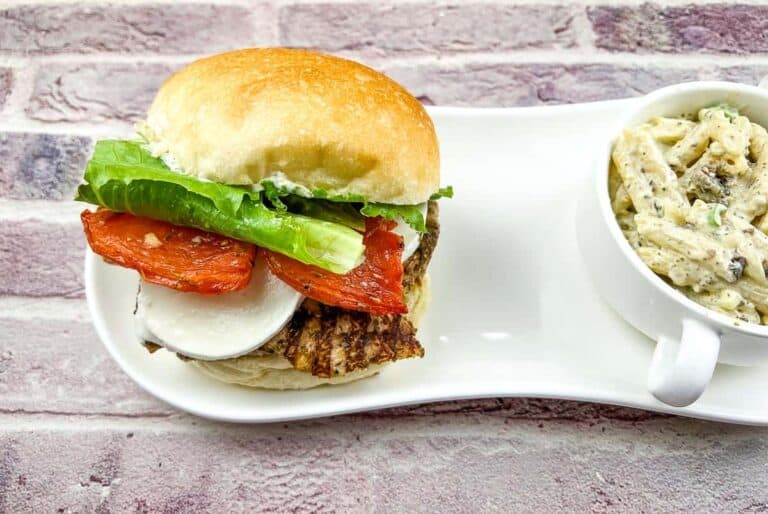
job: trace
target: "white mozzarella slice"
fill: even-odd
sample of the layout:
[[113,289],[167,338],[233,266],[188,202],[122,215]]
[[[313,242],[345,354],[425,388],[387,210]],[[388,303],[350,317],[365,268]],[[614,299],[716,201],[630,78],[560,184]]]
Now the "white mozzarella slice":
[[[416,250],[420,244],[421,234],[402,220],[398,220],[398,224],[393,231],[403,237],[404,241],[404,250],[402,256],[402,261],[407,260]],[[419,204],[419,207],[425,220],[427,215],[427,203]]]
[[272,274],[263,259],[259,255],[254,266],[253,275],[248,286],[242,290],[218,295],[205,295],[179,291],[142,281],[138,295],[135,321],[137,333],[143,340],[150,341],[187,356],[203,360],[214,360],[235,357],[251,352],[270,340],[291,318],[302,299],[302,295]]

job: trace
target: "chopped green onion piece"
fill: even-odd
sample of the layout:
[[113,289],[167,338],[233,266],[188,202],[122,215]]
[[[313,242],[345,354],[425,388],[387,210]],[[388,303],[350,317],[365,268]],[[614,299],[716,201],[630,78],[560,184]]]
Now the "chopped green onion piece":
[[720,104],[712,108],[715,110],[720,110],[730,121],[734,121],[740,114],[737,108],[727,104]]
[[716,204],[711,207],[708,213],[708,222],[711,226],[716,227],[720,227],[722,224],[722,220],[721,216],[727,209],[727,207],[721,204]]

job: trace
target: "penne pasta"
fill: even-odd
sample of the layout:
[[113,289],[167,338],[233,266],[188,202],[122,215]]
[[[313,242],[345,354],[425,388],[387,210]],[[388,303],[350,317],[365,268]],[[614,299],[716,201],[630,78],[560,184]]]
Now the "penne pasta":
[[709,124],[705,123],[698,123],[696,127],[689,131],[685,137],[679,141],[666,152],[666,160],[673,169],[683,171],[689,164],[702,155],[707,148],[709,141]]
[[659,117],[635,128],[624,130],[613,148],[610,192],[613,211],[625,237],[646,265],[691,299],[708,308],[751,323],[768,322],[768,184],[768,131],[726,105],[700,109],[695,119]]
[[743,276],[744,268],[735,252],[725,247],[712,238],[687,226],[680,226],[670,220],[655,217],[644,214],[637,214],[635,218],[638,233],[645,239],[657,245],[671,249],[698,263],[702,266],[728,282],[734,282]]
[[655,117],[649,123],[649,131],[655,140],[661,143],[671,145],[683,138],[696,126],[695,122],[683,119],[662,117]]
[[713,273],[703,268],[695,262],[674,251],[654,246],[646,246],[637,249],[637,253],[646,265],[657,274],[666,277],[675,285],[699,293],[710,293],[731,290],[738,292],[741,296],[754,304],[756,309],[764,313],[768,313],[768,287],[762,286],[748,279],[741,280],[735,284],[728,283],[722,280]]

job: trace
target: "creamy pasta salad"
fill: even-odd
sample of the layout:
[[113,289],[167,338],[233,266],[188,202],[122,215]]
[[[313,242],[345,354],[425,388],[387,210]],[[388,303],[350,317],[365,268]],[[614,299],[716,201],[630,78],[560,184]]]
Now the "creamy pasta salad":
[[677,118],[657,117],[642,125],[624,130],[614,145],[609,180],[609,191],[615,216],[625,236],[642,260],[656,273],[691,299],[708,308],[750,323],[768,324],[768,201],[768,132],[730,106],[722,105],[702,109],[694,116]]

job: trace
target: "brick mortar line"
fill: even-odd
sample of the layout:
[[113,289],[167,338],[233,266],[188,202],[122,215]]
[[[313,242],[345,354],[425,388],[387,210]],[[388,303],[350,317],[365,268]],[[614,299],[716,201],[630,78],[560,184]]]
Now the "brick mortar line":
[[86,204],[70,201],[40,200],[14,200],[0,199],[0,221],[5,222],[22,222],[26,221],[41,222],[58,225],[64,225],[79,224],[79,213],[85,208]]
[[8,115],[5,119],[0,119],[0,133],[7,132],[20,132],[44,134],[80,136],[98,138],[133,137],[135,133],[132,123],[117,121],[85,122],[68,123],[64,122],[47,122],[29,119],[20,115],[12,116]]
[[592,27],[592,24],[587,14],[587,8],[574,12],[572,17],[569,22],[569,31],[573,37],[574,48],[581,51],[594,52],[595,47],[596,36]]
[[[685,68],[703,64],[728,65],[745,65],[745,59],[749,59],[748,65],[768,63],[768,52],[744,54],[702,53],[647,53],[611,52],[595,48],[575,48],[548,50],[526,49],[500,52],[455,52],[439,55],[402,52],[398,55],[384,56],[375,56],[346,51],[333,51],[336,55],[348,56],[373,66],[394,65],[501,63],[582,64],[627,64],[650,65],[657,64]],[[203,57],[208,54],[160,55],[119,55],[104,53],[100,54],[62,54],[45,56],[27,57],[0,56],[0,66],[16,69],[53,64],[102,64],[106,65],[127,64],[181,64]]]
[[[578,0],[574,2],[568,2],[564,0],[528,0],[514,2],[513,5],[563,5],[568,4],[587,7],[592,6],[626,5],[627,6],[640,5],[650,0],[614,0],[610,1],[588,0]],[[187,4],[200,4],[230,6],[251,6],[254,2],[250,0],[180,0],[121,0],[123,5],[169,5],[182,3]],[[82,4],[90,6],[109,6],[109,2],[90,0],[4,0],[2,8],[13,7],[27,5],[43,6],[47,5],[51,6],[71,4]],[[295,5],[320,4],[363,4],[366,0],[265,0],[257,3],[269,4],[278,8]],[[695,4],[728,4],[726,0],[663,0],[654,1],[663,7],[668,6],[672,7]],[[461,0],[456,0],[452,2],[448,0],[388,0],[381,5],[409,4],[407,3],[434,5],[438,6],[448,4],[455,5],[467,3]],[[765,5],[764,0],[737,0],[736,4],[755,6]],[[478,0],[478,3],[491,4],[500,2],[489,0]]]
[[[110,8],[123,6],[162,5],[185,4],[195,4],[229,6],[252,6],[255,2],[251,0],[141,0],[120,0],[116,3],[106,1],[90,0],[4,0],[1,8],[24,6],[54,6],[80,4],[89,7],[100,7]],[[276,1],[263,0],[261,3],[276,5]]]
[[133,419],[144,419],[171,418],[175,414],[172,412],[153,412],[153,411],[134,413],[129,412],[123,413],[119,412],[99,411],[60,411],[49,409],[34,410],[19,408],[6,408],[0,407],[0,419],[4,416],[9,416],[15,419],[16,416],[42,416],[91,418],[95,417],[104,418]]
[[[599,444],[600,427],[609,426],[624,431],[629,442],[637,432],[685,425],[711,431],[718,425],[706,421],[675,417],[654,417],[641,421],[585,417],[581,419],[516,415],[511,408],[509,416],[500,416],[495,412],[459,411],[433,414],[404,413],[380,416],[376,415],[355,414],[329,418],[259,424],[244,424],[220,422],[199,418],[174,409],[167,412],[110,413],[44,410],[0,409],[0,434],[34,431],[55,431],[61,433],[127,431],[154,434],[160,432],[173,434],[228,433],[244,433],[266,437],[300,437],[310,431],[315,438],[344,439],[359,434],[361,428],[369,429],[364,437],[381,442],[412,438],[449,437],[508,439],[512,437],[529,437],[533,439],[546,439],[551,444],[567,442],[573,434],[581,434],[584,430],[593,431],[596,437],[581,440],[587,446]],[[747,439],[754,436],[755,427],[731,426],[730,431],[733,438]],[[483,426],[504,429],[503,433],[489,432],[484,435],[477,432],[478,417],[483,417]],[[405,424],[396,431],[391,430],[393,423]],[[511,418],[516,423],[511,427],[505,422]],[[666,454],[666,449],[658,448],[659,455]],[[689,451],[694,454],[698,449],[692,446]]]
[[[222,437],[245,435],[252,438],[304,438],[308,436],[315,440],[332,440],[349,441],[358,436],[362,443],[384,445],[391,441],[441,438],[460,439],[467,441],[492,439],[502,441],[528,440],[549,448],[561,446],[572,448],[574,444],[587,448],[598,448],[608,426],[612,440],[631,445],[637,442],[637,433],[650,433],[674,446],[677,455],[694,455],[724,432],[721,425],[705,421],[676,417],[656,418],[640,421],[585,417],[581,419],[547,418],[536,416],[515,416],[512,409],[509,416],[487,415],[461,412],[427,415],[404,413],[387,417],[356,415],[291,422],[262,424],[236,424],[207,420],[176,411],[149,416],[138,413],[112,415],[88,414],[3,414],[0,409],[0,435],[48,432],[63,434],[126,432],[153,437],[158,434]],[[730,425],[726,431],[729,442],[753,440],[764,428]],[[664,436],[682,430],[703,435],[700,443],[678,448],[672,438]],[[643,449],[643,455],[669,456],[670,446],[661,444]],[[498,448],[488,448],[486,452],[489,457],[498,452]],[[479,433],[477,428],[481,424],[486,432]],[[636,453],[636,449],[629,452],[630,456]]]
[[53,123],[34,120],[19,116],[15,117],[8,116],[0,120],[0,133],[7,132],[19,132],[60,135],[83,136],[97,138],[133,137],[135,133],[131,124],[125,122],[111,121],[85,123],[81,122],[75,123],[57,122]]
[[0,124],[7,120],[25,116],[24,109],[29,103],[34,89],[34,80],[38,70],[38,65],[35,63],[27,63],[27,65],[13,70],[12,83],[10,93],[6,99],[1,111]]
[[204,57],[208,54],[123,54],[105,52],[84,54],[72,53],[63,53],[44,55],[22,56],[4,55],[0,52],[0,66],[16,69],[36,65],[67,63],[88,64],[94,63],[121,64],[182,64],[192,60]]
[[90,316],[85,299],[73,299],[57,297],[0,296],[0,320],[17,321],[21,322],[42,320],[47,321],[69,321],[81,323],[90,323]]
[[[228,430],[233,431],[259,429],[266,435],[284,435],[284,425],[300,430],[308,426],[332,436],[339,432],[331,427],[348,419],[350,427],[357,424],[374,424],[391,421],[388,417],[353,415],[286,422],[244,424],[213,421],[197,417],[169,407],[169,412],[138,412],[116,413],[92,411],[69,411],[18,409],[0,407],[0,434],[19,431],[52,429],[60,431],[102,431],[130,429],[134,431],[156,432],[160,428],[167,432],[186,433],[198,433],[202,430]],[[423,433],[416,428],[416,435],[429,436],[430,419],[445,415],[469,418],[481,413],[463,413],[459,411],[455,413],[428,415],[411,414],[393,415],[393,419],[408,420],[424,429]],[[470,422],[466,426],[456,425],[449,427],[449,435],[458,431],[472,435],[474,424]],[[503,419],[493,415],[490,419],[498,420],[499,424],[503,424]],[[3,418],[10,418],[8,423],[2,424]],[[381,439],[387,434],[377,434],[377,439]],[[352,433],[355,427],[345,429]]]
[[[725,66],[745,65],[745,56],[749,59],[748,65],[768,65],[768,52],[761,54],[706,54],[696,53],[684,54],[609,52],[597,49],[589,52],[578,49],[538,50],[524,50],[508,52],[481,52],[453,53],[446,55],[401,55],[389,57],[370,57],[363,55],[360,60],[380,67],[404,65],[435,65],[510,64],[606,64],[648,66],[658,65],[673,68],[693,68],[703,64]],[[335,52],[341,55],[355,55],[343,52]]]

